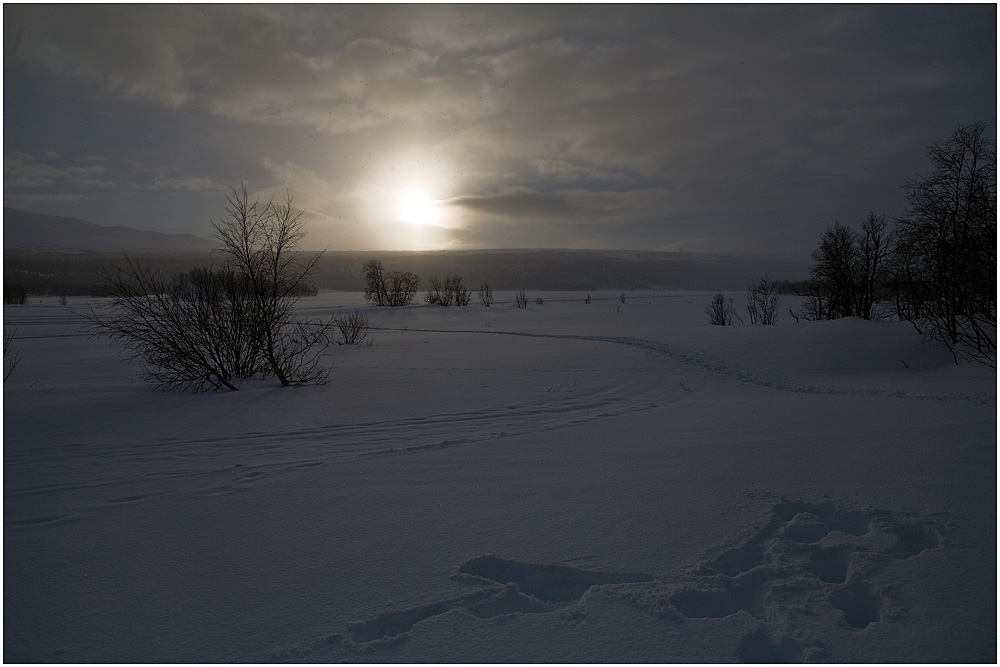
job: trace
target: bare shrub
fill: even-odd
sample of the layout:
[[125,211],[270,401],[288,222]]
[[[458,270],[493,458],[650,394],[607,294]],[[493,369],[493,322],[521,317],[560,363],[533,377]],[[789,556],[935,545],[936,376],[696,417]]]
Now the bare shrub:
[[462,283],[462,279],[459,275],[452,278],[446,278],[446,289],[452,293],[455,305],[460,306],[468,306],[471,299],[471,293]]
[[751,324],[758,324],[771,325],[776,324],[777,318],[776,314],[778,302],[777,284],[769,280],[766,274],[748,288],[747,292],[748,302],[747,308]]
[[439,278],[435,277],[429,278],[430,286],[427,294],[424,299],[427,303],[445,306],[450,306],[450,294],[444,288]]
[[360,344],[366,340],[370,329],[370,324],[367,315],[359,311],[353,311],[351,312],[338,315],[333,318],[333,325],[339,330],[340,335],[335,342],[339,345],[356,345]]
[[321,381],[326,375],[314,347],[324,341],[329,323],[295,321],[291,312],[318,257],[304,258],[296,250],[304,233],[299,212],[288,195],[282,203],[250,201],[244,185],[228,195],[227,217],[213,224],[227,260],[222,269],[196,269],[168,280],[157,271],[146,269],[125,256],[123,265],[106,268],[100,273],[112,304],[103,313],[92,310],[88,318],[92,333],[108,336],[140,361],[147,377],[167,389],[184,388],[237,390],[242,379],[258,375],[272,375],[283,385]]
[[479,288],[479,298],[485,307],[490,307],[494,301],[493,289],[486,282],[482,282]]
[[721,292],[714,295],[712,301],[705,311],[709,316],[710,320],[713,325],[728,326],[733,324],[733,318],[740,319],[736,312],[734,301],[732,298],[727,299]]
[[[181,280],[169,281],[156,271],[141,267],[126,256],[123,264],[106,268],[101,275],[104,286],[112,300],[107,316],[91,309],[91,331],[99,335],[107,335],[131,356],[142,361],[144,377],[166,388],[205,390],[224,388],[236,391],[241,379],[255,374],[263,365],[255,327],[248,323],[245,329],[241,327],[242,317],[233,315],[233,311],[253,310],[252,302],[245,301],[240,293],[220,300],[221,291],[191,289]],[[248,312],[248,321],[254,316]]]
[[520,309],[527,309],[528,299],[524,289],[520,289],[515,295],[515,306]]

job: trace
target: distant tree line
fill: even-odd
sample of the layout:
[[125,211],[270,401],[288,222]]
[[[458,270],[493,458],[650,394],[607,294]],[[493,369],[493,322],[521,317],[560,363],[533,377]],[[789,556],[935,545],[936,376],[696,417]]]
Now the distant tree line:
[[[411,271],[388,271],[378,259],[369,259],[362,267],[365,284],[365,297],[368,302],[377,306],[401,307],[411,304],[419,288],[419,277]],[[426,303],[444,306],[468,306],[473,294],[464,284],[462,276],[446,276],[443,282],[435,276],[429,279],[430,286],[425,298]],[[490,307],[494,302],[494,291],[486,281],[480,284],[478,294],[481,303],[486,307]]]

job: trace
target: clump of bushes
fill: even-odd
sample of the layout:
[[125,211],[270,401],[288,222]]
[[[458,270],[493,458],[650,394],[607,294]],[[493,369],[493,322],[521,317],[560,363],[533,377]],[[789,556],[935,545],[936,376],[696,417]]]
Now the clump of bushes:
[[14,305],[24,305],[26,302],[26,292],[24,286],[19,284],[4,284],[4,303]]
[[447,276],[443,285],[437,277],[430,278],[430,289],[425,297],[426,303],[448,306],[454,305],[461,306],[467,306],[471,298],[471,292],[462,284],[463,278],[459,276]]
[[387,271],[379,260],[371,259],[361,268],[365,276],[365,297],[367,301],[377,306],[401,307],[411,304],[419,286],[419,279],[417,275],[411,272]]
[[494,301],[493,290],[485,281],[479,286],[479,297],[484,306],[490,307]]

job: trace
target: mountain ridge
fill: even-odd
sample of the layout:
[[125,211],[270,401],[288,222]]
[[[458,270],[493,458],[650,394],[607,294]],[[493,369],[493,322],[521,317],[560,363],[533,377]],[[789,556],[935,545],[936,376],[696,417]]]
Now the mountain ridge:
[[137,229],[124,226],[104,226],[88,221],[71,217],[34,213],[3,206],[3,251],[79,253],[94,252],[119,252],[168,253],[209,251],[220,246],[218,242],[191,234],[171,234]]

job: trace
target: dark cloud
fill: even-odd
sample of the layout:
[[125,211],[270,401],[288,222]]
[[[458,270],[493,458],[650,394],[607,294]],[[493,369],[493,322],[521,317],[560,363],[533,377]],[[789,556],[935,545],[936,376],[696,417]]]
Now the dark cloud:
[[207,221],[221,212],[220,190],[243,179],[261,194],[287,187],[310,213],[317,245],[354,248],[418,245],[416,229],[400,229],[398,208],[405,192],[418,189],[437,202],[442,217],[423,245],[524,246],[614,246],[796,255],[808,252],[822,230],[835,221],[858,223],[871,208],[890,215],[903,212],[899,185],[925,167],[925,148],[965,121],[994,122],[996,111],[996,5],[705,5],[400,5],[323,6],[215,5],[172,6],[6,5],[5,10],[5,204],[169,231],[207,232]]

